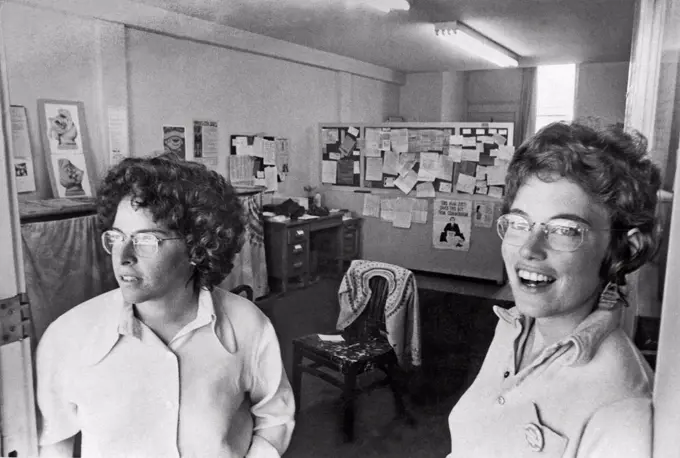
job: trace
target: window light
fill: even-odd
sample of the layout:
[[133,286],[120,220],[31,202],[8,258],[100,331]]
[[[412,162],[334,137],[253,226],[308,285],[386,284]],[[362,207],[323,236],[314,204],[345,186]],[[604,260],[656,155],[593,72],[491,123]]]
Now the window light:
[[471,54],[475,55],[501,67],[517,67],[519,63],[518,60],[519,56],[462,23],[458,21],[453,22],[435,23],[435,34],[441,38],[446,40],[452,43],[459,48]]

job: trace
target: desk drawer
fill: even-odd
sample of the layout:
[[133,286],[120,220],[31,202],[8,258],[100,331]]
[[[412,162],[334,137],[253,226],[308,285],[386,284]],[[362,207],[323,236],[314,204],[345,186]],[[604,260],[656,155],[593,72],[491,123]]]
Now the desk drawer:
[[307,242],[305,241],[299,241],[301,242],[293,243],[289,244],[289,258],[293,259],[296,255],[305,254],[307,250]]
[[290,244],[302,242],[308,239],[309,236],[307,227],[299,227],[293,228],[288,229],[288,236],[287,243]]
[[308,268],[307,263],[307,254],[303,252],[298,254],[291,254],[289,258],[288,275],[291,276],[297,276],[307,272]]

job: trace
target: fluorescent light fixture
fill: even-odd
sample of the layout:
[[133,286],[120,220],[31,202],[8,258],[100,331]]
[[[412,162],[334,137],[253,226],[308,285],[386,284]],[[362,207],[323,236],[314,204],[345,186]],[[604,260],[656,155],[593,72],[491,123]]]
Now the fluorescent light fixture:
[[461,49],[469,53],[480,57],[501,67],[517,67],[519,56],[462,23],[458,21],[441,23],[435,23],[435,34],[441,38],[449,41]]
[[365,4],[381,11],[387,13],[393,10],[403,10],[408,11],[410,8],[410,3],[406,0],[364,0]]

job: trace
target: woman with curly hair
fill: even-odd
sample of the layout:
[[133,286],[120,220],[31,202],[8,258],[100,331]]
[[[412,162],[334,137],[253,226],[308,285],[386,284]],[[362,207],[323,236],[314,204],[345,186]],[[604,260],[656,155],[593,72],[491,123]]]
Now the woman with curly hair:
[[111,257],[119,288],[78,305],[51,324],[39,344],[37,358],[37,395],[42,421],[39,440],[44,455],[72,456],[75,434],[82,432],[82,456],[116,456],[279,457],[287,449],[294,425],[294,399],[282,362],[278,341],[272,324],[251,301],[217,287],[233,267],[234,257],[241,247],[244,228],[242,207],[232,187],[218,174],[197,163],[183,161],[170,154],[151,158],[127,158],[109,170],[98,191],[98,214],[103,229],[102,244]]
[[559,457],[651,457],[652,394],[653,372],[620,326],[626,296],[622,290],[626,275],[638,269],[656,253],[658,233],[654,214],[661,173],[646,154],[646,141],[640,136],[626,133],[619,127],[595,129],[576,123],[552,123],[520,146],[510,163],[506,180],[503,214],[497,221],[497,231],[502,240],[502,254],[516,306],[510,309],[493,308],[499,319],[495,334],[478,376],[448,416],[452,447],[449,457],[511,457],[536,456]]

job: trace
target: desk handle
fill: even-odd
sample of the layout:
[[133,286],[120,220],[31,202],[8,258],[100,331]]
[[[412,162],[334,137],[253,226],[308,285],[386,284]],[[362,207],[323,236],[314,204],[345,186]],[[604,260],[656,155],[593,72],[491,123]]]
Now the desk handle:
[[303,266],[303,262],[302,261],[298,261],[292,264],[292,265],[294,269],[298,269],[302,267]]
[[295,231],[295,236],[299,238],[300,238],[304,237],[305,233],[304,230],[299,229]]
[[293,253],[297,253],[302,252],[304,248],[303,247],[301,244],[297,244],[293,246]]

